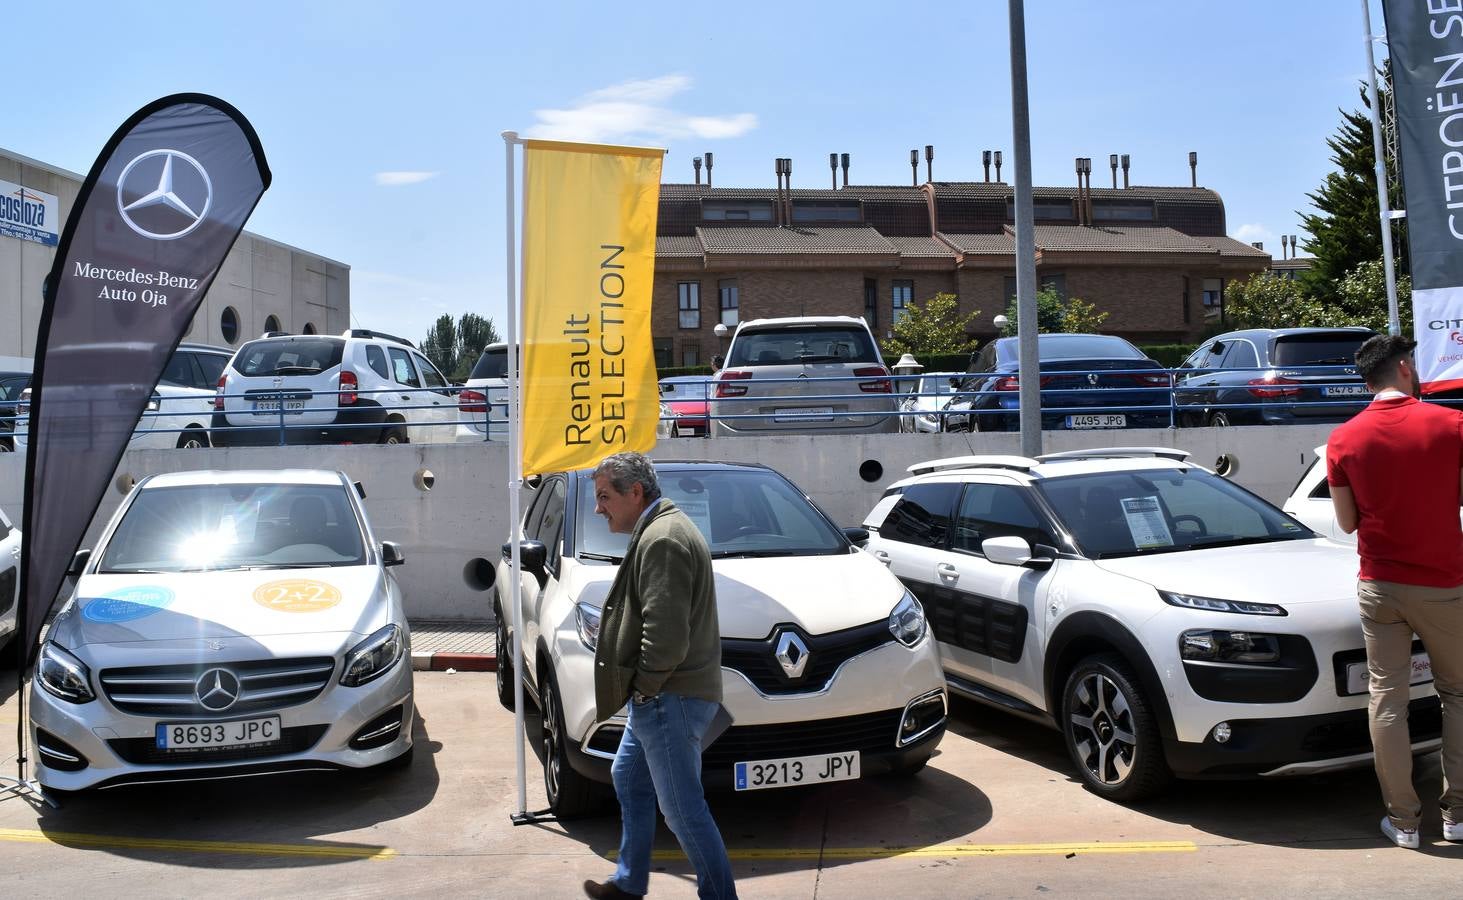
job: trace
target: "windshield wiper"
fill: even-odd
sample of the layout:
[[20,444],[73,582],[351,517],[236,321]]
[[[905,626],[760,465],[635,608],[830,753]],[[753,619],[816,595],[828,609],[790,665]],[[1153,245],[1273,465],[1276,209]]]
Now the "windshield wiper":
[[761,558],[784,557],[798,555],[805,555],[803,551],[785,550],[748,550],[742,551],[728,550],[711,553],[713,559],[742,558]]
[[603,561],[618,564],[623,563],[623,557],[590,552],[582,552],[578,554],[579,558],[596,561]]
[[1354,362],[1354,360],[1343,356],[1319,359],[1308,362],[1307,365],[1347,364]]
[[271,374],[278,375],[301,374],[314,374],[322,371],[319,367],[307,366],[277,366]]
[[823,354],[799,354],[799,361],[803,363],[814,362],[820,362],[837,361],[842,359],[838,356]]
[[1097,554],[1097,559],[1107,559],[1124,558],[1143,555],[1152,555],[1176,552],[1192,549],[1192,545],[1165,545],[1124,551],[1115,551]]
[[1214,541],[1197,541],[1187,545],[1193,549],[1205,549],[1290,540],[1296,538],[1274,535],[1222,539]]

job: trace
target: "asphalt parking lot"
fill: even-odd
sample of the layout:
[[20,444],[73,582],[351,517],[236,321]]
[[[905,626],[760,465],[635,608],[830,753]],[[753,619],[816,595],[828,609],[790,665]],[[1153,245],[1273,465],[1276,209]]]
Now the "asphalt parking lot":
[[[1161,801],[1132,810],[1096,799],[1073,779],[1056,732],[956,700],[951,730],[928,769],[910,781],[870,780],[816,788],[713,797],[713,808],[729,845],[743,898],[992,897],[1043,895],[1126,897],[1315,895],[1433,897],[1452,893],[1463,846],[1441,843],[1436,809],[1425,809],[1421,852],[1386,846],[1375,826],[1382,812],[1370,770],[1298,781],[1181,784]],[[609,876],[619,823],[613,813],[590,821],[513,827],[508,820],[515,804],[512,716],[495,703],[491,673],[418,672],[417,755],[408,771],[383,775],[301,775],[242,781],[120,789],[68,799],[56,810],[11,796],[0,799],[0,867],[7,895],[144,897],[385,896],[578,897],[581,880]],[[694,897],[694,881],[669,832],[661,831],[652,896]],[[13,670],[0,670],[0,772],[13,773],[16,714]],[[1423,759],[1416,774],[1424,797],[1436,797],[1441,778],[1435,754]],[[533,744],[529,756],[529,808],[543,799]]]

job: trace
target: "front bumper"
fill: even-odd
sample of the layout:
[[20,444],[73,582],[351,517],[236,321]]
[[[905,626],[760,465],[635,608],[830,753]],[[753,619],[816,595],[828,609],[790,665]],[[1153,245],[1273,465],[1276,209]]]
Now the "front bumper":
[[[170,781],[206,780],[293,771],[366,768],[388,762],[411,748],[414,701],[409,653],[402,656],[388,673],[362,687],[348,688],[332,680],[319,696],[303,704],[236,715],[219,714],[208,722],[279,715],[283,739],[268,747],[228,749],[206,758],[197,752],[179,751],[176,763],[152,745],[157,723],[203,721],[197,717],[153,717],[124,713],[112,705],[103,692],[86,704],[73,704],[56,698],[33,680],[30,695],[30,736],[35,752],[35,778],[45,787],[68,791]],[[399,727],[392,731],[388,726],[399,710]],[[352,740],[368,749],[353,749]],[[363,738],[386,730],[372,740]]]

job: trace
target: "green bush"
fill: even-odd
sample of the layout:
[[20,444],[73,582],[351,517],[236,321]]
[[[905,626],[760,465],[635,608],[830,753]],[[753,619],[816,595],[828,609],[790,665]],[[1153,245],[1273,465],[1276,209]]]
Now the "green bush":
[[1200,345],[1194,344],[1162,344],[1160,345],[1143,345],[1138,348],[1149,357],[1157,361],[1167,368],[1177,368]]

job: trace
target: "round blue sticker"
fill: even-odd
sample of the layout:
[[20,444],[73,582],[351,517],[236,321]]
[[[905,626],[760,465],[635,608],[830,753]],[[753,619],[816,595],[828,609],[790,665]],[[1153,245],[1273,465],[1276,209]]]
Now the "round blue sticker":
[[106,596],[85,600],[81,615],[89,621],[106,624],[127,622],[142,618],[170,606],[176,596],[170,589],[160,586],[136,586],[112,592]]

